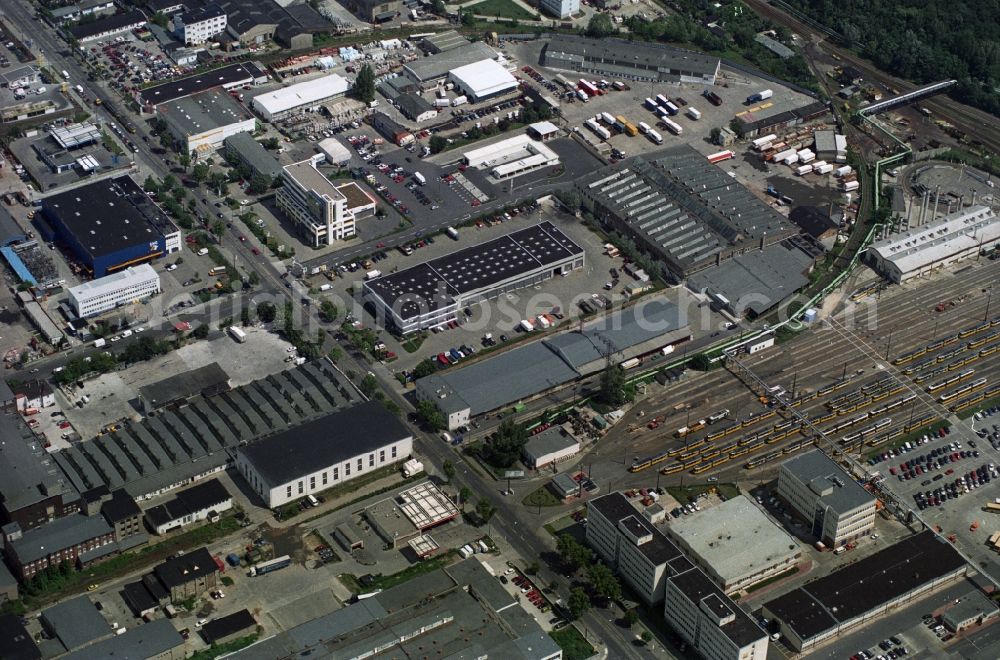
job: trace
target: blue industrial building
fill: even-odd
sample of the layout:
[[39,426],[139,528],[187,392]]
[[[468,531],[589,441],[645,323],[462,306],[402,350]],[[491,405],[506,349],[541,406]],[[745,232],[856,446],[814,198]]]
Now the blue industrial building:
[[42,214],[53,232],[50,239],[64,245],[78,260],[83,268],[97,278],[137,264],[150,261],[181,249],[180,231],[132,178],[125,175],[111,179],[102,180],[42,199]]

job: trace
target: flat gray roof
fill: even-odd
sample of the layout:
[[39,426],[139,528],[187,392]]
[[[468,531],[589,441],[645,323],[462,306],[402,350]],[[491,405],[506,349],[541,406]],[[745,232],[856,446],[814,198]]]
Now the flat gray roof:
[[686,324],[682,324],[677,307],[664,299],[650,299],[588,324],[582,332],[576,330],[514,348],[499,355],[420,379],[416,384],[442,411],[455,412],[469,407],[473,416],[500,408],[566,383],[603,365],[603,352],[609,344],[616,353],[652,343],[666,345],[681,337],[689,335]]
[[224,144],[227,148],[233,149],[250,168],[263,175],[273,179],[281,176],[282,168],[279,162],[255,139],[251,133],[240,132],[225,139]]
[[992,618],[998,614],[998,605],[980,590],[973,590],[959,598],[957,602],[946,609],[942,616],[943,621],[953,630],[957,630],[959,626],[979,617]]
[[455,30],[446,30],[428,36],[423,39],[425,45],[434,52],[442,52],[450,50],[469,44],[469,40]]
[[443,52],[415,60],[404,65],[404,70],[411,76],[420,81],[429,81],[444,77],[451,70],[486,59],[496,59],[497,53],[483,42],[474,42],[450,49]]
[[672,520],[668,527],[669,533],[682,539],[695,554],[727,583],[745,576],[759,573],[767,568],[795,557],[801,551],[796,542],[748,499],[742,495],[689,516]]
[[579,441],[560,427],[551,427],[529,438],[524,448],[525,453],[530,456],[536,458],[558,451],[579,443]]
[[102,515],[88,516],[80,514],[74,514],[58,518],[38,527],[25,531],[22,537],[8,542],[15,552],[21,564],[25,565],[59,551],[112,532],[113,531]]
[[715,75],[720,65],[719,58],[654,43],[616,39],[594,39],[571,35],[556,34],[552,36],[543,51],[542,57],[544,66],[576,70],[588,63],[612,71],[618,71],[625,75],[641,75],[648,76],[655,73],[661,79],[678,78],[681,74],[697,76]]
[[157,110],[160,117],[178,134],[188,136],[212,131],[219,128],[251,119],[252,115],[227,93],[218,89],[210,90],[161,104]]
[[[789,472],[802,482],[809,484],[811,489],[818,495],[823,503],[838,512],[845,512],[854,510],[869,503],[873,503],[876,498],[859,484],[833,460],[820,450],[814,450],[790,459],[781,464],[781,469]],[[825,490],[830,492],[820,495]]]
[[96,658],[143,658],[160,657],[170,651],[183,647],[184,640],[168,618],[155,619],[148,623],[128,628],[125,633],[107,639],[65,656],[64,660],[92,660]]
[[209,390],[222,389],[229,389],[229,376],[216,361],[204,366],[179,373],[164,379],[139,388],[140,396],[154,407],[160,407],[175,401],[189,398]]
[[110,626],[87,596],[80,596],[43,610],[41,615],[43,622],[52,631],[67,650],[71,651],[113,632]]
[[79,498],[78,492],[68,483],[51,456],[39,442],[37,438],[23,422],[18,415],[0,412],[0,436],[5,440],[0,449],[0,491],[5,507],[10,511],[15,511],[41,501],[55,494],[62,493],[64,501],[72,501]]

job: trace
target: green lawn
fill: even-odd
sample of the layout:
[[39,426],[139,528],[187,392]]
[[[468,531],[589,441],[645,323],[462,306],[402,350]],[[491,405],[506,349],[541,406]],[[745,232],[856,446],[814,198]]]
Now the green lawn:
[[595,649],[583,636],[575,626],[571,625],[557,631],[553,631],[549,633],[552,638],[560,647],[563,651],[563,656],[564,660],[585,660],[590,657],[595,653]]
[[507,18],[517,20],[538,21],[537,15],[529,12],[524,9],[510,0],[483,0],[485,1],[466,8],[475,14],[481,16]]
[[958,417],[961,419],[968,419],[974,416],[978,412],[996,406],[1000,406],[1000,397],[995,397],[997,398],[988,399],[957,413]]
[[343,584],[351,590],[358,593],[389,589],[416,577],[450,565],[458,554],[454,549],[445,553],[409,566],[401,571],[388,576],[376,575],[374,583],[368,587],[363,587],[355,576],[351,574],[343,574],[338,576]]
[[902,436],[888,443],[880,445],[867,452],[865,458],[868,459],[887,451],[895,449],[903,445],[908,441],[913,441],[928,433],[933,433],[946,426],[952,426],[943,420],[939,420]]
[[543,486],[526,496],[523,501],[524,505],[533,507],[544,506],[542,507],[555,506],[562,504],[549,489],[548,486]]

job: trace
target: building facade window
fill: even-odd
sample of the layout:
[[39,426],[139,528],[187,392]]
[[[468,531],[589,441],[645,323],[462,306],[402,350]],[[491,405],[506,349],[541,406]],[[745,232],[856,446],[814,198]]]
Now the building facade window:
[[397,449],[395,445],[394,444],[391,448],[391,458],[395,459],[397,456]]
[[322,483],[324,486],[327,485],[328,481],[328,473],[329,472],[325,471],[322,474]]
[[303,494],[304,490],[304,484],[302,480],[299,480],[297,486],[297,491],[299,495]]

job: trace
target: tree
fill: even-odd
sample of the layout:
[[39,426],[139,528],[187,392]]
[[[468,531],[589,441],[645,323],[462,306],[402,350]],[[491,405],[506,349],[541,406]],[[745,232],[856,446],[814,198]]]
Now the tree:
[[564,565],[573,573],[586,566],[593,560],[593,553],[589,548],[581,544],[572,536],[568,534],[561,534],[557,539],[557,550]]
[[411,373],[414,378],[417,379],[436,373],[437,369],[437,366],[433,360],[426,358],[417,364],[414,368]]
[[630,609],[625,611],[623,618],[623,622],[628,628],[632,628],[638,621],[639,617],[635,609]]
[[191,163],[191,158],[188,153],[184,152],[179,155],[178,161],[182,168],[183,168],[186,172]]
[[210,172],[210,167],[204,163],[197,163],[192,170],[191,177],[195,182],[201,183],[208,179]]
[[206,324],[201,324],[194,329],[191,333],[191,337],[198,339],[204,339],[208,337],[209,331],[209,326]]
[[456,473],[456,469],[453,463],[449,460],[445,460],[442,466],[442,469],[447,480],[451,482],[454,477]]
[[337,318],[338,314],[338,310],[335,304],[329,300],[322,300],[319,307],[319,312],[323,319],[328,322],[331,322]]
[[447,15],[447,9],[443,0],[434,0],[431,4],[432,11],[436,14],[443,17]]
[[471,10],[466,10],[461,12],[460,19],[462,25],[468,27],[472,27],[475,23],[475,16]]
[[444,150],[447,146],[447,139],[440,135],[434,135],[430,138],[429,147],[432,153],[439,153]]
[[541,569],[541,567],[538,561],[534,560],[525,568],[526,572],[530,575],[537,575]]
[[600,399],[609,405],[618,406],[630,401],[634,398],[634,387],[626,383],[626,377],[624,369],[619,365],[609,363],[602,374],[600,384]]
[[589,21],[584,33],[589,37],[600,38],[605,38],[611,36],[617,32],[610,15],[605,13],[595,13]]
[[603,564],[591,564],[587,569],[587,577],[596,596],[608,600],[616,600],[620,599],[622,595],[622,591],[620,583],[611,570]]
[[364,395],[369,399],[373,397],[379,390],[378,382],[374,375],[368,372],[363,378],[359,386],[359,388]]
[[229,181],[227,175],[221,172],[213,172],[209,177],[208,182],[209,186],[219,195],[225,195],[228,190]]
[[729,126],[732,131],[741,139],[745,136],[745,131],[744,124],[738,119],[734,117],[730,122]]
[[708,371],[712,365],[710,359],[703,353],[699,353],[694,356],[688,361],[687,366],[688,368],[699,371]]
[[211,229],[211,232],[217,236],[221,237],[225,232],[226,228],[226,224],[222,219],[218,219],[213,222]]
[[653,640],[653,636],[648,630],[644,630],[640,636],[643,643],[647,645]]
[[328,356],[331,361],[335,363],[339,361],[343,355],[343,350],[339,347],[335,346],[330,349]]
[[177,179],[172,174],[168,174],[162,181],[161,188],[161,192],[167,193],[171,191],[178,183]]
[[471,498],[473,494],[472,490],[468,486],[463,486],[459,492],[459,498],[460,504],[464,511],[464,506]]
[[573,213],[577,212],[581,207],[581,198],[578,192],[573,188],[568,188],[566,189],[562,189],[555,192],[557,199]]
[[153,175],[148,175],[145,180],[143,185],[143,189],[148,192],[159,193],[159,185],[156,181],[152,176]]
[[277,318],[277,308],[273,303],[265,302],[257,306],[257,315],[261,322],[266,323],[271,323]]
[[571,592],[567,602],[567,606],[571,615],[574,619],[578,619],[590,609],[591,605],[590,599],[584,590],[579,587],[575,587]]
[[717,127],[713,127],[710,131],[710,140],[712,144],[717,145],[721,145],[721,139],[722,133],[721,128]]
[[424,427],[433,432],[445,428],[447,424],[443,415],[431,401],[424,400],[417,403],[416,408],[416,415]]
[[496,508],[490,500],[484,498],[477,501],[475,509],[476,513],[482,521],[482,524],[487,524],[496,512]]
[[158,11],[152,16],[151,22],[160,27],[165,29],[167,28],[169,19],[163,12]]
[[354,90],[355,97],[359,100],[365,103],[369,103],[375,100],[375,74],[373,69],[370,64],[366,63],[361,68],[358,73],[355,81]]
[[508,468],[517,461],[528,438],[527,430],[510,418],[503,420],[492,440],[482,445],[480,454],[485,461],[498,468]]

